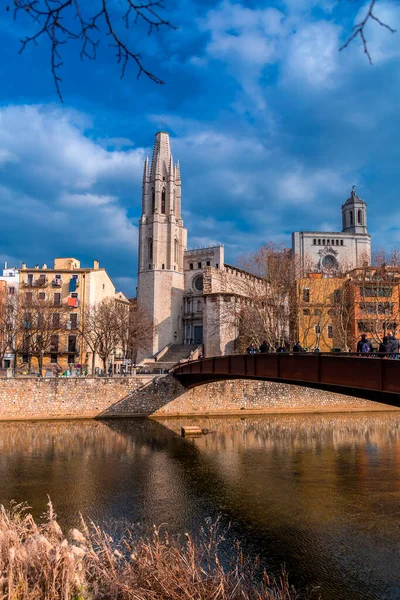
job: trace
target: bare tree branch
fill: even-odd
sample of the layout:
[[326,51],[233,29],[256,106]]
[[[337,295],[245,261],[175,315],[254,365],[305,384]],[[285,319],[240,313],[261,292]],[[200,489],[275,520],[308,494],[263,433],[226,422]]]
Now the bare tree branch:
[[[121,78],[124,77],[128,63],[132,61],[136,65],[138,78],[143,74],[156,84],[164,84],[160,78],[145,67],[141,53],[135,50],[124,40],[118,30],[118,24],[115,16],[110,9],[110,0],[93,0],[93,10],[84,12],[84,0],[14,0],[14,20],[24,14],[31,18],[36,29],[32,34],[22,39],[20,53],[24,51],[29,44],[37,45],[42,38],[48,38],[50,42],[50,59],[51,69],[58,97],[63,102],[62,94],[60,85],[62,81],[58,71],[63,65],[60,48],[68,42],[74,41],[80,44],[80,59],[96,60],[97,50],[103,36],[109,37],[111,41],[110,46],[116,48],[116,59],[121,68]],[[126,0],[120,0],[123,8],[122,21],[127,30],[141,21],[148,27],[148,34],[163,27],[177,30],[161,13],[164,7],[161,0],[144,0],[140,1]]]
[[368,47],[365,35],[365,27],[369,21],[374,21],[383,27],[387,29],[392,33],[397,32],[393,28],[379,19],[373,12],[376,4],[376,0],[371,0],[366,15],[362,21],[353,27],[353,32],[346,42],[338,49],[341,51],[349,46],[349,45],[356,37],[360,37],[363,45],[364,52],[366,55],[370,64],[372,65],[372,59]]

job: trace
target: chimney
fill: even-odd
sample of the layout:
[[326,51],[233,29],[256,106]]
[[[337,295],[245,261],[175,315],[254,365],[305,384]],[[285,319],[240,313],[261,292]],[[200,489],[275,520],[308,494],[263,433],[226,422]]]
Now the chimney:
[[37,270],[39,269],[39,264],[36,264],[34,268]]
[[47,269],[47,264],[43,264],[42,268],[43,270]]
[[4,268],[5,270],[8,269],[8,262],[6,259],[4,263]]
[[93,269],[95,270],[99,270],[99,262],[98,260],[94,260],[94,264]]
[[26,263],[22,263],[21,269],[26,269]]

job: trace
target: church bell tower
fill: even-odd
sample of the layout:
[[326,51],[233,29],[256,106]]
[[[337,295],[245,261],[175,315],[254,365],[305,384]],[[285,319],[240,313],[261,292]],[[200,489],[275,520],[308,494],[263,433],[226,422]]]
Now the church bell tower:
[[139,226],[138,305],[150,318],[153,328],[147,346],[139,349],[138,361],[151,357],[168,344],[175,343],[183,343],[183,328],[181,320],[183,307],[184,284],[183,257],[187,242],[187,231],[184,227],[181,215],[181,183],[179,163],[174,164],[170,148],[169,133],[159,131],[156,135],[150,170],[147,157],[144,164],[142,191],[142,214]]
[[367,213],[366,204],[356,193],[354,185],[350,196],[342,206],[342,231],[355,234],[368,234],[367,227]]

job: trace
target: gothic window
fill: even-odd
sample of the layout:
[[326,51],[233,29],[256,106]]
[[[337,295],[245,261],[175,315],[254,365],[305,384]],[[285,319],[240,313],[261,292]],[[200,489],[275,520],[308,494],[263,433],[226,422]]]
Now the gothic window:
[[313,239],[313,245],[316,245],[316,239]]
[[326,245],[326,241],[324,238],[322,241],[323,246],[324,245]]
[[152,190],[152,212],[155,213],[156,204],[155,201],[155,191],[153,187]]
[[343,240],[340,240],[340,245],[343,246],[344,245]]
[[153,241],[150,239],[148,243],[148,252],[149,260],[153,260]]
[[318,239],[318,245],[321,245],[321,239]]
[[360,210],[358,210],[358,224],[361,225],[362,225],[362,211]]
[[350,226],[353,226],[353,211],[350,211],[349,216],[350,214]]
[[166,196],[165,187],[162,191],[161,206],[161,213],[164,214],[166,213]]

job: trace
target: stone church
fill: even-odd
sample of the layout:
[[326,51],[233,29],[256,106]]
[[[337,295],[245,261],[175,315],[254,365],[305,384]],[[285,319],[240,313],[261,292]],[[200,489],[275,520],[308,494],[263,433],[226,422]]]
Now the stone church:
[[350,196],[342,206],[342,232],[321,232],[311,231],[293,232],[292,237],[292,251],[298,258],[300,262],[299,268],[303,271],[312,271],[321,272],[328,276],[340,268],[346,270],[371,264],[371,238],[367,230],[367,209],[365,201],[360,199],[353,186]]
[[[188,356],[190,351],[203,346],[205,356],[216,356],[232,353],[238,334],[238,315],[249,298],[262,294],[266,281],[224,263],[224,249],[223,245],[187,250],[187,231],[184,225],[181,212],[181,179],[179,163],[174,163],[171,151],[169,134],[165,132],[156,133],[151,165],[146,157],[144,167],[142,189],[142,212],[139,227],[138,280],[137,296],[138,306],[147,312],[151,320],[153,333],[149,338],[147,346],[139,351],[138,362],[154,357],[158,359],[167,349],[173,347],[182,351],[173,355],[174,360]],[[356,195],[354,188],[351,195],[342,207],[342,232],[324,232],[306,231],[293,233],[293,251],[308,270],[322,271],[327,275],[332,274],[343,262],[350,268],[370,262],[370,237],[367,231],[366,203]]]
[[138,303],[150,316],[153,327],[153,334],[146,348],[142,348],[139,354],[138,361],[155,356],[170,345],[187,346],[186,354],[203,343],[205,356],[219,355],[232,352],[238,333],[236,316],[242,301],[246,296],[249,284],[258,284],[257,279],[241,270],[224,263],[224,249],[223,245],[187,250],[187,233],[181,214],[181,180],[179,163],[174,163],[170,147],[169,133],[157,132],[151,164],[145,159],[142,189],[142,214],[139,227],[139,260],[137,297]]

